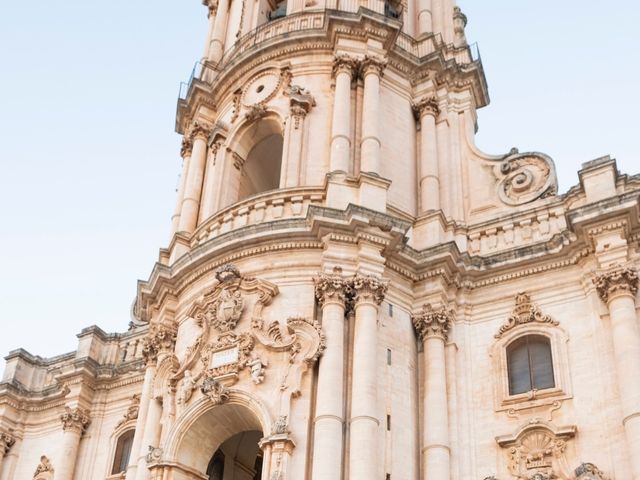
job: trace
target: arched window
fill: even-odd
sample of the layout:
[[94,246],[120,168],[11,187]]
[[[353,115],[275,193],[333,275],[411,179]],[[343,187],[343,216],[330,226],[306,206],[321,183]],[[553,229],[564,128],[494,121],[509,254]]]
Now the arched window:
[[527,335],[516,340],[507,346],[507,360],[509,387],[509,395],[515,395],[535,390],[541,390],[555,387],[551,346],[548,338],[540,335]]
[[223,480],[224,474],[225,455],[219,448],[214,454],[209,463],[206,474],[208,475],[208,480]]
[[126,471],[129,462],[131,451],[135,430],[128,430],[119,437],[117,442],[114,460],[111,474],[118,474]]
[[279,188],[281,169],[283,146],[283,136],[279,133],[272,133],[261,140],[251,149],[244,164],[240,181],[239,194],[239,199],[243,199],[256,194]]

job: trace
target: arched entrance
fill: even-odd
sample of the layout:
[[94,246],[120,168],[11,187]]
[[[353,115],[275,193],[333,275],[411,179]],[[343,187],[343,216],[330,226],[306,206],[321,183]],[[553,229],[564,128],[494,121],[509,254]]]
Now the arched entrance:
[[259,442],[263,436],[261,431],[250,431],[237,434],[228,439],[216,450],[211,459],[208,466],[207,471],[208,480],[261,480],[262,476],[262,467],[263,461],[262,452],[259,446]]

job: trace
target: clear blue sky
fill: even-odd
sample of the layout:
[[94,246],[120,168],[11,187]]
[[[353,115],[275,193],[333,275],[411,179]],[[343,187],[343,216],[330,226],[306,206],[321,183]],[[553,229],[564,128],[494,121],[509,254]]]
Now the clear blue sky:
[[[0,169],[0,261],[2,276],[0,283],[0,355],[20,346],[45,357],[76,349],[76,333],[93,323],[108,331],[126,330],[138,278],[147,278],[161,246],[166,246],[180,164],[178,135],[173,132],[178,82],[187,78],[204,45],[206,16],[200,0],[91,2],[74,0],[58,1],[0,2]],[[523,1],[461,0],[460,5],[469,18],[468,40],[479,43],[493,104],[480,111],[478,145],[489,153],[503,153],[513,146],[546,152],[556,160],[562,192],[576,183],[579,164],[608,153],[617,158],[622,172],[640,173],[640,148],[638,83],[639,63],[636,28],[640,23],[640,7],[631,1],[606,4],[600,1],[554,0]]]

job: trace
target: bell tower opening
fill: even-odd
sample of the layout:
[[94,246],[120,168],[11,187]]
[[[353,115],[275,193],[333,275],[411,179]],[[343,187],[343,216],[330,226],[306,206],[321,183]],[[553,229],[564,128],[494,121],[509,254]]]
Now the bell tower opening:
[[244,165],[240,181],[239,196],[239,201],[252,195],[279,188],[283,147],[283,136],[278,133],[274,133],[259,141],[250,151]]
[[222,444],[215,452],[211,458],[206,473],[208,480],[262,480],[262,453],[259,447],[258,443],[262,436],[262,432],[253,430],[236,434],[226,440]]

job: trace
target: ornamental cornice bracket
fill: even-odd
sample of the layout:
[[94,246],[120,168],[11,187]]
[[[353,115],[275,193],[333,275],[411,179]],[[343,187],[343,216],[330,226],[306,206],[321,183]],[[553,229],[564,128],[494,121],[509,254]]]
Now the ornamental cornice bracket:
[[533,323],[545,324],[554,326],[558,326],[559,322],[555,320],[550,316],[542,313],[538,305],[532,302],[530,294],[524,292],[520,292],[516,295],[515,302],[515,306],[507,320],[499,329],[498,333],[494,337],[498,339],[517,326]]
[[65,411],[60,417],[64,431],[74,431],[82,434],[91,422],[88,410],[79,407],[73,408],[66,406]]
[[619,266],[599,274],[593,279],[597,292],[602,301],[606,304],[615,296],[622,295],[628,295],[635,297],[638,291],[639,281],[637,270],[629,266]]
[[427,303],[418,314],[411,315],[412,323],[420,340],[424,341],[430,338],[440,338],[446,341],[454,319],[454,311],[444,306],[436,309],[432,305]]

